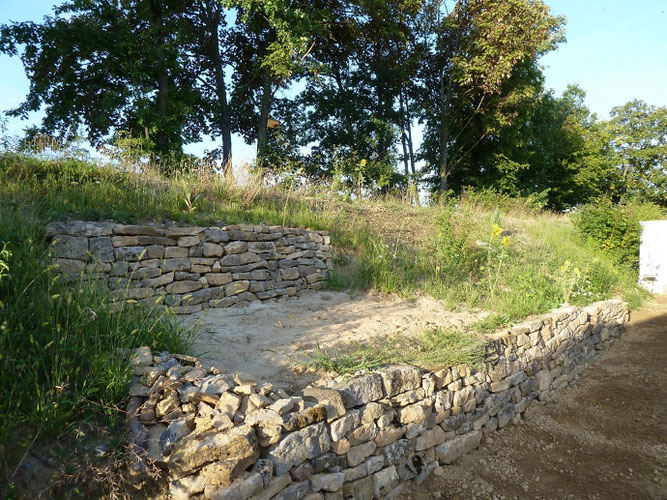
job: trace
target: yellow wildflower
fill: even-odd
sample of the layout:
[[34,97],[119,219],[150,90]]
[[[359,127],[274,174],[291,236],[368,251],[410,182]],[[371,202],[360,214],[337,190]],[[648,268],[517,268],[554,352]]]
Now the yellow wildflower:
[[504,246],[508,247],[510,242],[510,240],[509,236],[506,236],[503,241]]
[[502,229],[498,224],[494,224],[492,230],[492,237],[494,237],[498,236],[502,233]]
[[582,276],[581,275],[581,273],[579,269],[580,268],[575,267],[573,271],[574,271],[574,274],[578,277]]

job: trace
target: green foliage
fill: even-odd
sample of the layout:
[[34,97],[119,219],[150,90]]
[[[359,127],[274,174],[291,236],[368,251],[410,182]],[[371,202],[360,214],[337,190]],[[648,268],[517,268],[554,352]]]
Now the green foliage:
[[[380,240],[363,224],[353,224],[349,230],[334,232],[334,241],[343,248],[356,250],[345,255],[344,264],[335,266],[330,284],[334,288],[371,288],[383,293],[398,293],[408,297],[424,293],[443,300],[452,308],[464,306],[490,310],[491,314],[477,326],[485,331],[525,318],[529,315],[543,313],[566,302],[582,305],[620,295],[637,304],[648,295],[636,286],[636,272],[628,263],[620,264],[595,245],[583,242],[568,218],[537,210],[531,200],[514,199],[504,195],[494,195],[489,190],[478,193],[468,190],[465,195],[437,206],[423,209],[434,221],[431,238],[423,242],[403,241],[400,237],[393,241]],[[500,213],[503,221],[502,234],[490,238]],[[560,271],[567,263],[568,273]]]
[[616,195],[637,196],[662,206],[667,206],[667,107],[656,107],[639,100],[635,100],[614,108],[610,114],[610,119],[606,124],[610,137],[610,148],[614,165],[618,170],[619,182],[616,188]]
[[601,198],[595,202],[578,209],[573,218],[574,223],[578,231],[588,239],[594,242],[605,252],[609,254],[620,263],[626,264],[637,270],[639,260],[639,248],[641,240],[641,228],[640,221],[662,219],[666,216],[657,205],[640,201],[630,200],[615,205],[610,198]]
[[327,351],[319,347],[314,352],[309,354],[305,364],[315,369],[343,374],[353,374],[359,370],[372,370],[391,363],[406,363],[430,370],[463,364],[474,365],[480,362],[484,357],[486,341],[483,337],[470,332],[452,331],[438,329],[424,331],[419,337],[415,339],[396,336],[385,339],[382,343],[370,344],[357,343],[349,352],[338,353],[331,351]]
[[8,197],[0,196],[0,248],[4,249],[2,259],[9,272],[0,281],[0,393],[0,441],[18,450],[34,437],[60,431],[74,419],[89,411],[99,412],[114,417],[118,416],[116,408],[124,405],[131,373],[128,363],[116,350],[147,345],[159,351],[185,352],[188,348],[187,336],[171,322],[165,313],[128,306],[119,312],[111,310],[104,299],[104,293],[85,281],[66,285],[56,281],[56,274],[50,266],[42,225],[47,215],[31,200]]

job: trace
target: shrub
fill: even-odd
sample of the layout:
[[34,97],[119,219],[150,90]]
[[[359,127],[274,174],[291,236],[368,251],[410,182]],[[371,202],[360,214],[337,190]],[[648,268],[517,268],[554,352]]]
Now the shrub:
[[641,238],[641,228],[640,221],[661,219],[665,216],[657,205],[633,200],[615,204],[608,198],[604,198],[580,208],[573,217],[574,224],[578,231],[588,239],[594,242],[604,251],[612,256],[620,263],[627,264],[636,269],[639,261],[639,249]]

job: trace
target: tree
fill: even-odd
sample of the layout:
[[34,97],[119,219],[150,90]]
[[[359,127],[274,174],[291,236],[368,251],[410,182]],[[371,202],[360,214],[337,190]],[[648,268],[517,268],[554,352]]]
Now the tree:
[[198,139],[203,121],[200,97],[195,89],[194,75],[185,69],[181,51],[178,26],[183,5],[179,0],[129,0],[121,3],[72,0],[57,8],[40,24],[27,22],[5,25],[0,28],[0,51],[17,56],[22,46],[21,57],[30,82],[30,89],[25,101],[9,115],[26,117],[29,112],[44,109],[46,115],[42,124],[44,131],[72,137],[82,124],[92,145],[98,145],[118,130],[129,130],[132,136],[144,138],[155,159],[164,161],[171,156],[180,154],[183,144]]
[[[443,1],[436,0],[430,7],[432,30],[430,57],[425,72],[424,82],[427,114],[426,125],[430,140],[426,141],[423,155],[438,173],[438,191],[442,193],[448,189],[448,179],[454,169],[480,142],[494,131],[491,126],[510,122],[511,115],[503,113],[503,108],[507,103],[501,98],[503,87],[521,62],[534,60],[543,53],[554,48],[561,38],[562,19],[550,16],[548,7],[538,0],[460,0],[450,12]],[[478,137],[468,144],[461,144],[462,134],[476,118],[487,114],[496,115]]]
[[267,0],[260,2],[252,0],[227,0],[226,5],[236,8],[240,23],[234,33],[235,86],[234,95],[237,127],[248,143],[257,139],[257,164],[262,166],[268,143],[268,119],[278,90],[287,86],[296,78],[307,70],[308,64],[306,60],[313,46],[312,38],[317,34],[328,31],[330,22],[326,8],[321,9],[299,0]]
[[623,196],[639,196],[664,206],[667,205],[667,107],[656,107],[639,100],[634,100],[612,110],[607,125],[607,132],[610,138],[610,146],[613,156],[613,160],[620,176],[617,194]]
[[222,3],[218,0],[192,0],[183,13],[181,33],[182,49],[187,51],[187,67],[196,77],[196,84],[205,108],[206,133],[221,137],[221,154],[223,170],[229,171],[232,164],[232,123],[226,79],[226,71],[230,64],[228,39],[230,32],[227,28],[226,13]]

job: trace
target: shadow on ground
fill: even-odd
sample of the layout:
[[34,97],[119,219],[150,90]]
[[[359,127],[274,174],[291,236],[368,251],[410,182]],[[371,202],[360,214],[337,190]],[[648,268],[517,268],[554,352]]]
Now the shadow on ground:
[[588,499],[667,499],[667,296],[660,296],[633,315],[630,325],[618,344],[585,372],[577,383],[556,393],[554,400],[546,404],[534,403],[527,411],[525,420],[491,435],[478,450],[451,465],[443,467],[444,475],[440,477],[431,476],[423,485],[411,485],[403,494],[402,499],[538,498],[549,499],[577,498]]

